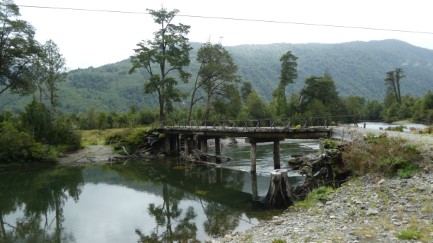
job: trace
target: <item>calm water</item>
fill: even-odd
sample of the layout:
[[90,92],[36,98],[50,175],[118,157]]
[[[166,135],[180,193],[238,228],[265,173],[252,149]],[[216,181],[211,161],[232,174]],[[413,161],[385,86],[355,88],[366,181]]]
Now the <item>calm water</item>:
[[[265,196],[269,183],[269,173],[272,169],[272,144],[258,145],[258,173],[256,178],[249,174],[249,145],[241,143],[233,147],[223,147],[223,154],[232,157],[232,161],[224,164],[220,168],[192,165],[184,165],[177,161],[164,160],[147,162],[135,161],[110,165],[62,168],[16,173],[0,173],[0,242],[135,242],[139,241],[150,242],[175,242],[185,240],[194,240],[203,241],[237,231],[243,231],[257,224],[260,220],[278,212],[263,210],[259,203],[252,201],[252,182],[256,180],[258,196]],[[307,153],[315,151],[318,147],[318,141],[303,141],[296,143],[289,141],[281,144],[282,166],[291,153]],[[292,184],[302,183],[303,178],[294,173],[290,173]]]

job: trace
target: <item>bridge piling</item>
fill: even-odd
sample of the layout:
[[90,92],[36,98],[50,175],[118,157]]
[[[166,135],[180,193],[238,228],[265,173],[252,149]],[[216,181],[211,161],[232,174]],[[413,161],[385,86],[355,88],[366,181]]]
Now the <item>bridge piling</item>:
[[252,141],[250,142],[251,146],[251,151],[250,155],[251,161],[251,168],[250,172],[253,173],[257,172],[256,171],[256,157],[257,143],[254,141]]
[[274,169],[280,169],[280,142],[279,140],[275,140],[273,144],[273,155],[274,165]]
[[217,163],[221,163],[221,145],[220,138],[218,137],[216,138],[215,139],[215,151],[216,161]]

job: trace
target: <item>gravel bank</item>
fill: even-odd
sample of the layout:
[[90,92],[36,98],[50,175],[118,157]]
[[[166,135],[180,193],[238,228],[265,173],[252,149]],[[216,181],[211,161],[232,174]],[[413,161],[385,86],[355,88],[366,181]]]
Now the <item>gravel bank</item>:
[[90,146],[62,157],[59,160],[59,165],[79,165],[85,163],[106,163],[112,158],[120,155],[114,152],[112,147],[108,145],[90,145]]
[[397,238],[398,234],[410,230],[412,234],[418,235],[418,239],[414,239],[409,242],[433,242],[433,175],[430,171],[432,167],[433,141],[432,137],[408,133],[392,132],[351,127],[341,128],[354,139],[359,138],[369,133],[378,134],[386,132],[388,136],[400,137],[420,147],[425,159],[425,169],[410,179],[388,178],[383,178],[376,176],[366,176],[354,179],[348,182],[334,192],[327,202],[319,202],[314,206],[308,209],[292,207],[282,214],[269,221],[265,221],[245,232],[226,236],[218,242],[271,242],[278,239],[288,242],[408,242]]

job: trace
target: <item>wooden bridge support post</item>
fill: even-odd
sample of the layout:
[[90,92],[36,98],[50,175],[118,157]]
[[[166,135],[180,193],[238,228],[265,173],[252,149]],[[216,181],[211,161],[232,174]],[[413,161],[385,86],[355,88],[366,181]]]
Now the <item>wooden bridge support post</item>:
[[170,154],[171,147],[169,146],[171,145],[170,136],[168,135],[166,135],[164,141],[164,151],[166,154]]
[[273,144],[273,153],[274,165],[274,169],[280,169],[280,142],[279,140],[275,140]]
[[252,172],[251,175],[252,191],[252,200],[255,201],[259,201],[258,194],[257,180],[257,176],[256,172]]
[[256,171],[256,157],[257,143],[252,141],[251,142],[251,151],[250,155],[251,161],[251,173],[255,173]]
[[220,138],[218,137],[216,138],[215,139],[215,149],[216,161],[217,163],[221,163],[221,145]]
[[199,140],[201,153],[202,152],[206,154],[208,153],[208,149],[207,138],[205,137],[200,137]]
[[192,150],[192,142],[190,138],[188,137],[186,137],[184,143],[185,141],[185,151],[186,155],[190,155]]

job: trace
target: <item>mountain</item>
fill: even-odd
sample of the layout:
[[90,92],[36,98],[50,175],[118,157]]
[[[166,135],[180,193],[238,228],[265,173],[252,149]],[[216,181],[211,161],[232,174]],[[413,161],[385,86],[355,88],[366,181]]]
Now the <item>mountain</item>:
[[[406,77],[401,82],[402,95],[423,96],[433,85],[433,50],[422,48],[397,40],[383,40],[364,42],[359,41],[336,44],[293,44],[281,43],[275,44],[253,45],[225,46],[227,50],[231,53],[239,68],[239,74],[244,81],[250,81],[256,89],[266,100],[270,100],[272,91],[277,85],[280,72],[280,58],[285,52],[290,51],[298,57],[298,78],[295,83],[287,88],[288,93],[301,91],[305,78],[314,75],[322,75],[326,72],[331,75],[341,96],[356,95],[371,99],[382,100],[386,90],[384,83],[386,72],[391,71],[398,67],[404,70]],[[91,108],[108,111],[126,111],[133,105],[140,107],[157,107],[157,100],[155,95],[144,95],[143,84],[145,77],[144,71],[137,72],[131,75],[127,74],[131,65],[128,59],[116,63],[109,64],[96,68],[79,69],[70,71],[67,82],[61,85],[60,89],[61,105],[60,109],[66,112],[82,112]],[[8,94],[0,96],[0,110],[20,111],[31,98]],[[190,71],[194,78],[199,66],[195,61],[196,53],[201,43],[192,43]],[[180,88],[185,91],[189,90],[191,84],[181,84]]]

